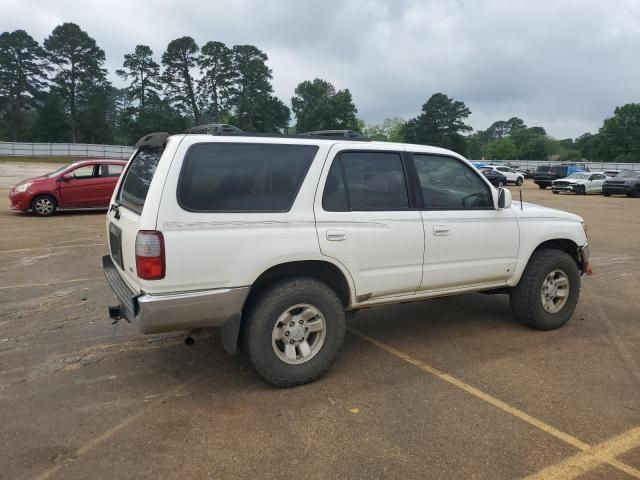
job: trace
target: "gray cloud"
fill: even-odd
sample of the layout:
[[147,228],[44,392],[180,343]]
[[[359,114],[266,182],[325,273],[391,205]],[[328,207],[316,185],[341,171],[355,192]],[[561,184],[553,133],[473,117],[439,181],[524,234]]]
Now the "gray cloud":
[[640,39],[640,2],[629,0],[611,2],[591,0],[519,1],[497,0],[422,0],[262,1],[254,0],[174,2],[167,0],[149,2],[115,1],[72,1],[0,0],[0,30],[23,28],[41,42],[59,22],[74,21],[90,33],[107,53],[107,65],[114,83],[119,84],[113,72],[121,66],[123,56],[140,43],[151,45],[158,59],[170,39],[191,34],[200,45],[209,40],[219,40],[229,44],[255,44],[269,55],[277,95],[288,103],[298,82],[321,76],[340,88],[350,88],[362,119],[372,123],[391,116],[414,117],[431,94],[440,91],[465,102],[473,112],[469,122],[479,130],[497,120],[519,115],[529,125],[543,125],[551,135],[562,138],[596,130],[617,105],[640,100],[640,66],[635,58]]

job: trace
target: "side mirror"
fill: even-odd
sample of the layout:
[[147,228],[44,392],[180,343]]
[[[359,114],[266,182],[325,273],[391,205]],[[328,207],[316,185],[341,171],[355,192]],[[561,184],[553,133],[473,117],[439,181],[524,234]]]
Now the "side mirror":
[[498,208],[501,209],[511,208],[512,202],[512,195],[509,189],[503,188],[498,188]]
[[59,179],[59,181],[63,181],[67,182],[75,178],[75,175],[72,173],[67,173],[69,174],[62,175]]

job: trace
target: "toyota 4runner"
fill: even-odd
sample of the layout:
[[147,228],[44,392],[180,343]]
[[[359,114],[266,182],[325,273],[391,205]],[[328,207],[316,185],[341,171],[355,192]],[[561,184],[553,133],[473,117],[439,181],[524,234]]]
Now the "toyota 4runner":
[[374,142],[341,138],[187,134],[171,136],[161,132],[141,138],[115,190],[106,221],[109,254],[103,258],[103,269],[119,304],[109,309],[112,319],[126,318],[144,334],[219,327],[222,346],[231,354],[240,347],[261,377],[278,386],[292,386],[314,381],[331,367],[344,341],[346,314],[363,308],[478,291],[509,294],[514,317],[533,328],[548,330],[562,326],[571,317],[579,298],[581,273],[590,273],[589,250],[584,222],[576,215],[531,204],[512,205],[510,190],[493,188],[487,179],[464,158],[448,150],[426,146]]

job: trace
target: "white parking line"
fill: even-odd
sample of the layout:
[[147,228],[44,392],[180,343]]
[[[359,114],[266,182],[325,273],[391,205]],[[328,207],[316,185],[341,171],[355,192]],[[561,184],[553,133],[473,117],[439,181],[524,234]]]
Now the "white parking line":
[[13,285],[0,287],[0,290],[14,289],[17,288],[39,287],[50,286],[55,286],[63,284],[75,283],[88,281],[93,280],[98,280],[102,277],[95,277],[91,278],[85,278],[75,279],[45,283],[22,284],[18,285]]
[[0,251],[0,254],[23,252],[34,251],[38,250],[59,249],[64,249],[85,247],[100,246],[105,246],[105,243],[90,243],[88,244],[67,245],[61,246],[46,246],[29,248],[9,250]]

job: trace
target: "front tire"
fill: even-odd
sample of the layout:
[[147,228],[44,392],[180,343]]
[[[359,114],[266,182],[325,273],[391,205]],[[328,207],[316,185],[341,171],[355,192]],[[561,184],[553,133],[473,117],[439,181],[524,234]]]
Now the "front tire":
[[578,195],[585,195],[586,193],[586,189],[584,185],[578,185],[576,189],[577,196]]
[[578,302],[580,291],[580,274],[575,260],[564,251],[552,249],[543,249],[534,253],[529,261],[525,271],[517,286],[511,289],[510,294],[511,307],[515,317],[521,322],[533,328],[544,330],[556,329],[564,325],[570,318]]
[[310,278],[299,277],[279,281],[261,293],[248,312],[243,339],[243,350],[247,355],[252,366],[261,377],[273,385],[281,387],[291,387],[312,382],[322,376],[333,364],[343,344],[346,329],[344,308],[335,292],[324,283]]
[[539,183],[538,187],[539,185],[539,189],[545,190],[547,187],[546,185],[540,185]]
[[32,211],[34,215],[43,217],[47,216],[51,216],[55,214],[57,209],[57,204],[56,200],[52,197],[48,195],[40,195],[33,200],[31,206]]
[[522,177],[518,177],[516,181],[516,185],[518,186],[522,186],[522,185],[524,181]]

